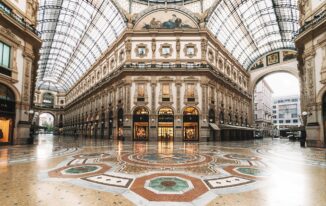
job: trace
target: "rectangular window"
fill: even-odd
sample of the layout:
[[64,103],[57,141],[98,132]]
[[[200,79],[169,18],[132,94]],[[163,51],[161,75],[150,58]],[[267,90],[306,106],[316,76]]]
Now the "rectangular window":
[[273,123],[276,124],[277,122],[277,120],[273,120]]
[[279,120],[279,123],[283,123],[284,121],[283,120]]
[[142,56],[146,55],[146,48],[144,47],[138,47],[138,55],[140,56]]
[[0,66],[8,69],[10,68],[10,57],[11,47],[6,44],[5,44],[2,42],[0,42]]
[[286,123],[291,123],[291,120],[286,120]]
[[187,47],[187,52],[186,50],[187,54],[188,55],[194,55],[195,50],[194,47]]
[[170,47],[169,46],[166,46],[162,47],[162,54],[165,55],[169,55],[170,53]]
[[170,93],[170,88],[169,84],[163,84],[162,87],[162,93],[163,97],[169,97]]
[[137,97],[140,98],[144,98],[145,96],[145,85],[143,84],[138,84],[138,92]]
[[195,89],[195,85],[193,84],[187,84],[187,92],[186,90],[187,93],[186,94],[187,98],[195,98],[194,89]]
[[298,123],[298,121],[299,120],[295,119],[294,118],[293,123]]

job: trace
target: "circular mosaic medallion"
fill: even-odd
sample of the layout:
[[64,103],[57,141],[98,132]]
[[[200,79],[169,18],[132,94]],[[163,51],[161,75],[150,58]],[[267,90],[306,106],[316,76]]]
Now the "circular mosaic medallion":
[[168,177],[164,176],[166,177],[159,177],[149,180],[147,180],[144,187],[158,194],[181,194],[194,188],[193,187],[193,186],[189,180],[187,180],[177,177]]
[[171,154],[153,153],[148,153],[146,154],[128,154],[121,157],[122,160],[128,163],[132,163],[138,165],[152,167],[177,167],[196,166],[202,164],[209,163],[212,159],[213,158],[207,155],[193,154],[175,153]]

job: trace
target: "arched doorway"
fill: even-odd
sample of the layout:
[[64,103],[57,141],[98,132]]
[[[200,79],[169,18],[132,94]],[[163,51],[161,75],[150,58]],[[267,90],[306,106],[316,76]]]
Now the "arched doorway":
[[133,115],[133,140],[149,140],[149,114],[148,110],[144,107],[139,107],[135,109]]
[[13,141],[13,130],[15,119],[15,96],[13,92],[10,88],[5,85],[0,83],[0,145],[3,144],[11,144]]
[[[300,89],[298,76],[294,73],[287,71],[273,71],[271,72],[265,71],[262,76],[258,76],[253,82],[252,88],[253,94],[252,115],[254,122],[254,127],[255,131],[254,136],[256,138],[260,138],[277,137],[281,136],[286,137],[290,135],[299,135],[301,121],[300,120],[301,109],[300,100]],[[248,125],[247,121],[244,125]]]
[[208,114],[208,118],[210,127],[210,140],[216,141],[217,137],[217,130],[219,130],[219,129],[215,123],[216,119],[215,121],[215,111],[214,109],[210,109]]
[[183,112],[183,137],[184,141],[198,141],[199,139],[199,113],[197,109],[193,107],[186,107]]
[[113,137],[113,111],[111,111],[113,110],[109,111],[108,120],[108,133],[109,139],[112,139]]
[[118,111],[117,118],[117,132],[118,130],[117,139],[120,140],[124,140],[123,131],[123,116],[124,112],[122,108],[121,107]]
[[39,115],[39,123],[38,121],[39,128],[39,132],[42,133],[47,133],[45,134],[53,133],[54,129],[54,120],[55,118],[53,114],[46,112]]
[[171,141],[175,140],[174,139],[174,114],[172,109],[168,107],[163,107],[159,109],[158,114],[158,140]]

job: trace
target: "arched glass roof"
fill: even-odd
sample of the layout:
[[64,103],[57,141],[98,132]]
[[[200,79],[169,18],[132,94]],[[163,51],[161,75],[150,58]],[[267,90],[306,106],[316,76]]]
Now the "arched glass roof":
[[280,49],[295,49],[293,38],[294,33],[299,29],[299,16],[297,0],[221,0],[208,20],[208,27],[212,32],[233,56],[247,69],[260,57],[269,52]]
[[60,91],[67,91],[83,75],[108,47],[114,40],[116,40],[126,27],[123,17],[113,3],[109,0],[104,1],[100,0],[41,0],[38,15],[38,29],[41,33],[41,38],[43,42],[40,52],[40,58],[37,79],[37,89],[54,89]]

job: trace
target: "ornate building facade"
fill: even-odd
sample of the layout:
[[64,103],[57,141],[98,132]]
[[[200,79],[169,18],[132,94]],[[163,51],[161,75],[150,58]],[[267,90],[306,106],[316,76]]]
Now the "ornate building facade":
[[107,138],[133,140],[144,140],[155,141],[160,140],[183,141],[231,140],[252,138],[252,119],[251,115],[252,97],[248,91],[249,83],[249,74],[216,39],[206,28],[200,26],[200,19],[192,14],[175,9],[158,9],[136,16],[130,17],[127,29],[74,85],[67,93],[65,98],[64,133],[71,135],[75,134],[95,138]]
[[36,22],[36,14],[38,7],[38,2],[35,0],[20,0],[12,1],[4,0],[0,2],[0,144],[25,144],[30,136],[30,122],[32,114],[31,108],[32,98],[31,94],[34,90],[35,80],[39,50],[41,46],[41,41],[35,28]]
[[326,16],[326,1],[302,0],[300,1],[300,20],[301,26],[300,31],[296,38],[296,46],[298,50],[298,56],[301,87],[301,101],[302,111],[308,114],[302,116],[307,132],[307,142],[308,146],[325,146],[326,128],[326,98],[325,94],[326,88],[325,84],[326,82]]

